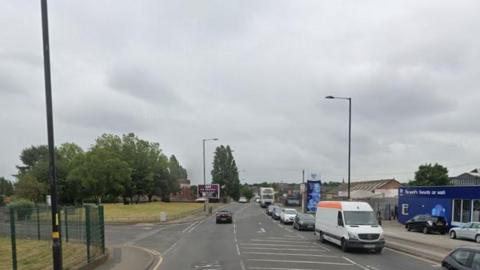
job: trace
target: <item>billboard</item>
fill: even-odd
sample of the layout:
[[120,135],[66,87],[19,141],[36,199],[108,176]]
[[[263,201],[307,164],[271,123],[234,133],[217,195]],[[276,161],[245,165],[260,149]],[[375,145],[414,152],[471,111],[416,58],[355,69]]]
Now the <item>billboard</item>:
[[198,190],[197,188],[198,196],[199,197],[204,197],[205,194],[208,198],[219,199],[220,199],[220,188],[219,184],[209,184],[205,185],[201,184],[202,185],[198,185]]
[[307,191],[306,212],[315,213],[316,211],[317,205],[320,200],[321,182],[320,180],[308,180],[306,184],[307,190]]

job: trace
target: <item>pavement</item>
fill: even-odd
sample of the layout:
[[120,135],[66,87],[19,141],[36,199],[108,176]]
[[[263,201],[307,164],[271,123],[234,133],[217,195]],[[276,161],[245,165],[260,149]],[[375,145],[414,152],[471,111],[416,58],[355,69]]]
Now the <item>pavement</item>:
[[409,232],[405,229],[404,225],[395,220],[390,221],[382,221],[382,226],[385,235],[387,247],[431,260],[440,262],[452,249],[458,246],[471,244],[476,245],[474,242],[461,239],[450,239],[448,234],[443,235],[439,234],[424,234],[420,232]]
[[376,254],[366,251],[343,252],[336,245],[318,243],[311,231],[295,231],[291,225],[283,225],[267,216],[264,209],[253,203],[243,204],[233,203],[226,207],[234,213],[234,224],[216,224],[213,216],[190,222],[165,225],[148,224],[126,225],[112,225],[106,227],[107,242],[111,248],[112,259],[98,269],[112,269],[120,270],[127,269],[176,270],[198,269],[223,270],[303,270],[320,269],[333,270],[342,269],[385,270],[440,269],[437,263],[386,247],[381,254]]

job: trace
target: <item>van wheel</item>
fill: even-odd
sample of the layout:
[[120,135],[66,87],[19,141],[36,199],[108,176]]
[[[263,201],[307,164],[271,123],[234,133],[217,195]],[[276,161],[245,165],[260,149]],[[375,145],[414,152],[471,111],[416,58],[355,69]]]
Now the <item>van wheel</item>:
[[475,240],[477,243],[480,243],[480,235],[476,235]]
[[426,227],[423,228],[423,233],[426,234],[430,233],[429,232],[428,228]]
[[342,251],[347,252],[348,252],[348,247],[346,242],[343,238],[341,242],[341,247]]
[[324,239],[323,234],[321,231],[319,234],[319,240],[321,243],[325,243],[325,237]]
[[407,225],[406,227],[407,231],[411,231],[412,230],[410,226]]
[[451,231],[450,234],[450,238],[455,239],[456,238],[456,234],[455,231]]

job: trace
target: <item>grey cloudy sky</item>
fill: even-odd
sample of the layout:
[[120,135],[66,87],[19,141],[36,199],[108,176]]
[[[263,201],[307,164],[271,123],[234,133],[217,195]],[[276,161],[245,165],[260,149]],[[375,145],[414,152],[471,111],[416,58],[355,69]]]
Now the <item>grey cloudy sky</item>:
[[[159,142],[166,154],[177,154],[195,184],[202,180],[202,138],[220,137],[219,143],[232,145],[243,180],[250,182],[267,180],[300,181],[301,169],[320,174],[323,179],[338,181],[346,176],[348,103],[340,100],[325,100],[326,95],[349,96],[353,98],[352,180],[396,177],[403,182],[411,178],[420,163],[439,162],[448,166],[452,175],[480,166],[480,105],[480,28],[480,1],[384,1],[259,1],[255,0],[177,1],[146,1],[92,0],[54,1],[49,1],[52,70],[56,143],[75,142],[87,149],[101,133],[136,133],[140,137]],[[40,10],[39,0],[12,1],[2,0],[0,12],[1,41],[0,46],[0,140],[0,177],[14,174],[20,151],[27,146],[46,143],[46,134]],[[209,143],[208,148],[208,165],[216,143]]]

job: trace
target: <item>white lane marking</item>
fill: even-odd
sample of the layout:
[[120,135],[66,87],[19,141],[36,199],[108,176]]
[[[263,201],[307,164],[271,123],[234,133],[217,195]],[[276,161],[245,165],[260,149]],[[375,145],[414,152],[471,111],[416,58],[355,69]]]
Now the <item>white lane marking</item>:
[[240,250],[237,239],[236,224],[235,219],[233,222],[233,231],[234,241],[238,257],[239,256],[241,255]]
[[364,266],[344,256],[343,257],[344,259],[354,265],[362,269],[367,270],[371,270],[371,269]]
[[317,270],[319,269],[303,268],[286,268],[270,267],[249,267],[249,269],[256,270]]
[[245,254],[249,254],[266,255],[276,255],[287,256],[291,256],[316,257],[323,257],[338,258],[338,256],[330,255],[309,254],[301,253],[284,253],[266,252],[244,252],[246,251],[242,252]]
[[260,229],[264,234],[266,231],[262,226]]
[[254,243],[240,243],[241,246],[274,246],[278,247],[282,246],[287,247],[299,247],[312,248],[316,246],[311,245],[297,245],[279,244],[272,244]]
[[182,229],[182,233],[184,233],[193,226],[197,223],[199,222],[197,221],[194,222],[188,226],[183,230]]
[[287,237],[266,237],[266,239],[272,239],[276,240],[274,239],[281,240],[293,240],[291,239],[296,237],[294,236],[289,236]]
[[159,258],[158,259],[157,264],[151,269],[153,270],[157,270],[163,261],[163,258],[160,253],[155,250],[149,249],[143,247],[132,245],[128,245],[128,246],[143,250],[151,255],[151,256]]
[[166,255],[177,245],[177,242],[176,242],[172,244],[163,254]]
[[302,241],[284,240],[277,240],[259,239],[251,239],[251,241],[256,242],[264,242],[281,243],[296,243],[309,244],[313,242],[309,241]]
[[246,268],[244,264],[243,260],[240,260],[241,269],[244,270],[246,270]]
[[[297,248],[280,248],[262,247],[252,247],[242,246],[242,249],[245,250],[270,250],[287,251],[308,251],[312,252],[317,250],[312,250],[312,248],[304,248],[306,249],[301,248],[295,249]],[[321,250],[320,252],[322,252]]]
[[239,257],[241,255],[240,250],[240,249],[237,243],[235,244],[236,248],[237,254]]
[[256,261],[271,262],[290,263],[310,264],[324,264],[333,265],[346,266],[350,266],[354,264],[349,263],[337,262],[333,262],[313,261],[309,261],[287,260],[283,260],[263,259],[246,259],[249,261]]

